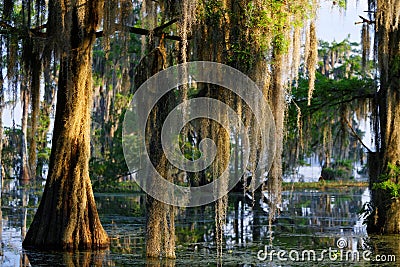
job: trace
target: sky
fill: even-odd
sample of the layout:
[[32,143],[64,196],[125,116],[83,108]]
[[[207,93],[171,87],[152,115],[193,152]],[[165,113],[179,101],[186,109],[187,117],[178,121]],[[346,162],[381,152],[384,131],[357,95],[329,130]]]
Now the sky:
[[[368,0],[347,0],[347,8],[342,10],[339,7],[332,4],[333,0],[320,0],[320,8],[317,17],[317,31],[318,39],[330,42],[335,40],[339,42],[345,39],[350,33],[350,41],[355,42],[360,42],[361,38],[361,24],[355,25],[354,23],[361,20],[357,15],[366,16],[365,10],[367,10],[367,4]],[[11,127],[13,122],[10,110],[5,110],[3,114],[3,122],[4,126]],[[14,120],[16,125],[21,125],[21,117],[22,113],[20,103],[18,103],[15,109]]]
[[362,20],[357,16],[367,17],[367,13],[363,12],[368,9],[368,0],[347,0],[347,9],[342,10],[337,6],[332,5],[332,0],[320,0],[320,8],[317,16],[317,34],[319,39],[331,42],[335,40],[339,42],[345,39],[350,33],[350,40],[353,42],[360,42],[361,38],[361,30],[362,24],[356,24],[354,23]]

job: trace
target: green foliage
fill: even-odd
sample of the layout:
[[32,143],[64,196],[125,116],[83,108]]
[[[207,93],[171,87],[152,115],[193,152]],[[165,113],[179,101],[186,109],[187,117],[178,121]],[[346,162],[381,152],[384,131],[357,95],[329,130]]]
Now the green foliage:
[[257,41],[260,45],[262,50],[266,50],[273,46],[277,53],[287,53],[289,47],[290,41],[286,36],[286,31],[292,27],[304,27],[304,22],[312,17],[312,6],[311,1],[306,1],[292,0],[286,1],[264,0],[262,6],[266,8],[260,9],[255,6],[253,2],[250,2],[247,7],[248,11],[248,25],[251,29],[255,27],[261,30],[262,34],[254,36]]
[[400,69],[400,56],[398,55],[396,55],[392,60],[391,58],[392,64],[391,72],[396,74],[399,73]]
[[[51,149],[49,146],[50,142],[47,137],[50,127],[50,115],[45,112],[45,108],[40,110],[39,118],[39,122],[37,130],[36,140],[37,144],[37,174],[35,174],[39,177],[43,177],[43,168],[44,166],[48,166],[50,159]],[[44,105],[44,102],[42,102],[42,105]]]
[[347,0],[338,0],[338,2],[337,3],[340,8],[346,8],[347,6]]
[[394,183],[394,182],[390,180],[385,180],[387,181],[376,183],[375,182],[372,188],[372,189],[377,190],[375,189],[380,189],[386,191],[390,196],[394,198],[398,198],[400,194],[400,184]]
[[340,168],[335,167],[337,168],[324,168],[321,173],[321,176],[326,180],[337,180],[350,179],[352,178],[351,173],[352,169],[345,169],[338,167]]
[[308,91],[308,82],[305,78],[300,78],[298,87],[293,88],[292,92],[293,96],[303,108],[302,110],[309,113],[314,113],[320,110],[324,109],[328,110],[333,108],[337,111],[337,107],[342,103],[347,103],[359,98],[370,98],[375,91],[374,80],[366,78],[362,79],[354,77],[347,79],[336,79],[338,80],[331,79],[319,73],[315,76],[317,77],[315,92],[310,107],[304,105],[305,100],[303,99]]
[[192,142],[183,140],[183,136],[181,134],[179,137],[179,145],[183,154],[185,158],[189,160],[194,161],[200,158],[201,157],[201,153],[198,147]]
[[397,181],[400,176],[400,166],[390,163],[388,163],[388,169],[387,173],[383,174],[379,177],[380,182],[375,182],[373,185],[372,189],[380,189],[385,191],[393,198],[398,198],[400,195],[400,184],[393,181]]
[[188,227],[177,227],[176,230],[176,234],[178,238],[179,241],[185,243],[197,243],[202,241],[204,239],[202,239],[207,229],[196,228],[192,229]]
[[[126,165],[122,145],[122,121],[123,117],[121,114],[119,125],[113,139],[112,146],[109,150],[104,153],[103,157],[93,157],[90,159],[89,166],[90,175],[93,180],[102,180],[107,182],[111,182],[116,180],[123,175],[128,173],[128,169]],[[101,140],[103,135],[103,130],[97,130],[94,135]]]
[[38,161],[45,162],[43,163],[48,164],[49,162],[51,150],[51,148],[47,147],[39,151],[38,152],[37,156],[38,160]]
[[[233,51],[235,55],[235,59],[240,61],[242,62],[246,62],[250,60],[251,58],[252,53],[250,47],[251,46],[245,46],[244,48],[240,48],[240,47],[237,43],[233,43],[235,44],[232,44],[231,48]],[[234,59],[232,58],[227,59],[231,61]]]
[[336,167],[337,166],[340,166],[348,169],[352,169],[353,167],[353,161],[349,159],[340,159],[335,162]]
[[[117,180],[128,173],[128,169],[126,165],[122,147],[122,124],[125,112],[133,96],[133,85],[134,68],[140,60],[141,50],[140,36],[134,34],[130,34],[128,42],[121,33],[115,33],[115,35],[111,36],[109,50],[105,52],[101,38],[97,39],[93,51],[93,84],[95,95],[96,105],[92,115],[91,157],[89,164],[90,177],[93,181],[95,187],[102,188],[101,191],[106,190],[106,185],[109,184],[109,190],[118,187]],[[134,145],[138,143],[134,136],[126,139],[127,145]],[[132,155],[131,161],[139,162],[139,155]],[[134,11],[139,17],[140,6],[137,6]],[[140,19],[134,23],[141,23]]]
[[[351,113],[355,111],[354,105],[361,104],[360,100],[368,99],[374,95],[374,81],[370,79],[361,79],[355,78],[335,80],[329,78],[317,72],[317,80],[315,86],[314,96],[311,102],[311,106],[307,106],[308,81],[302,77],[298,82],[298,87],[293,87],[292,92],[293,101],[300,107],[302,118],[302,130],[307,146],[304,147],[304,156],[308,156],[319,150],[317,147],[322,148],[325,136],[323,131],[325,127],[333,137],[338,136],[345,130],[349,130],[343,127],[343,121],[341,120],[342,110],[348,105],[352,105]],[[298,143],[298,124],[297,119],[298,111],[295,105],[289,105],[287,127],[287,135],[288,139]],[[359,136],[363,135],[362,131],[358,131]],[[353,120],[353,126],[358,125]],[[348,119],[353,118],[348,114]]]
[[[351,162],[342,160],[357,160],[360,156],[362,149],[361,145],[351,132],[346,122],[347,119],[359,137],[362,137],[364,133],[359,129],[359,121],[367,117],[369,99],[373,99],[376,91],[376,86],[371,74],[362,71],[360,51],[357,44],[346,39],[341,42],[335,42],[331,43],[320,41],[319,46],[319,67],[316,73],[315,88],[310,106],[307,105],[308,85],[309,84],[306,73],[301,73],[298,81],[293,84],[286,124],[286,148],[284,156],[285,166],[300,166],[303,160],[312,156],[317,156],[321,163],[326,162],[326,157],[335,158],[337,163],[341,163],[342,168],[350,168]],[[326,172],[336,177],[343,175],[337,171],[327,169]],[[299,156],[295,159],[290,153],[297,150]],[[299,109],[301,117],[299,121]]]
[[321,174],[322,178],[326,180],[346,180],[353,179],[352,173],[353,167],[353,161],[351,160],[345,159],[347,160],[338,160],[331,165],[331,167],[327,168],[323,168]]
[[212,0],[208,1],[205,1],[204,7],[205,15],[206,20],[207,20],[213,24],[217,25],[221,18],[222,19],[224,15],[227,11],[223,9],[223,5],[222,1],[218,0]]
[[2,154],[2,165],[5,172],[5,178],[16,178],[19,174],[19,167],[21,164],[20,152],[21,148],[21,140],[22,132],[20,128],[14,128],[4,127],[3,138],[3,148],[1,152]]
[[253,37],[259,45],[262,51],[268,50],[272,45],[278,53],[286,53],[289,46],[289,40],[285,37],[286,33],[286,29],[288,26],[289,17],[293,11],[285,9],[287,4],[282,1],[277,1],[265,0],[264,6],[268,8],[260,9],[252,2],[250,2],[247,7],[247,26],[250,28],[257,29],[262,33],[254,33]]

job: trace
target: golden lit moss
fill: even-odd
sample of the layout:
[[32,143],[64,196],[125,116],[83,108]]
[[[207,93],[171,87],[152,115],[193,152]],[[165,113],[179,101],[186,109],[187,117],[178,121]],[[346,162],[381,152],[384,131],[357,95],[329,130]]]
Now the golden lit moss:
[[223,246],[224,228],[226,221],[226,214],[228,206],[228,196],[226,195],[216,201],[215,208],[215,218],[216,234],[217,256],[218,259],[222,258],[223,252]]
[[[213,0],[199,3],[197,16],[193,15],[198,1],[182,1],[178,4],[168,6],[162,1],[147,1],[142,2],[141,16],[143,28],[152,29],[157,25],[157,17],[156,6],[161,9],[161,20],[165,19],[164,14],[178,14],[180,20],[178,26],[173,31],[177,30],[182,42],[170,46],[178,53],[167,53],[177,57],[170,62],[185,62],[189,60],[207,60],[228,64],[244,72],[258,84],[271,105],[276,119],[277,131],[276,137],[278,143],[274,165],[270,175],[268,188],[271,194],[271,221],[280,202],[282,171],[282,161],[284,117],[287,108],[285,99],[285,95],[289,93],[289,85],[292,79],[297,79],[297,74],[300,64],[301,29],[303,22],[311,17],[310,7],[316,5],[314,1],[307,0],[295,1],[281,1],[259,0],[249,3],[245,1]],[[236,110],[244,120],[245,127],[249,127],[250,141],[250,163],[248,167],[256,180],[255,165],[259,157],[257,150],[260,140],[260,132],[254,128],[254,116],[249,108],[236,97],[210,86],[199,85],[200,95],[220,99]],[[226,155],[230,154],[229,143],[229,134],[223,135],[219,126],[209,120],[201,119],[199,129],[201,138],[211,137],[218,145],[218,153],[215,166],[208,173],[207,179],[203,178],[203,182],[214,177],[218,177],[221,172],[220,168],[225,167]],[[223,228],[225,221],[227,199],[224,197],[216,202],[216,236],[218,256],[222,255]],[[150,45],[157,38],[143,37],[143,55],[150,49],[155,47]],[[184,100],[188,97],[184,89],[180,100]],[[199,20],[192,26],[193,19]],[[294,66],[290,67],[289,58]],[[313,45],[310,41],[307,46]]]
[[316,68],[318,61],[318,41],[316,33],[316,28],[314,20],[310,25],[309,38],[309,50],[307,59],[306,63],[308,72],[309,83],[308,98],[308,105],[311,105],[312,94],[313,94],[315,83],[315,76]]
[[[299,106],[294,102],[295,106],[296,106],[297,114],[297,121],[296,121],[298,132],[298,145],[300,149],[303,149],[304,145],[303,136],[302,116],[301,110]],[[299,151],[299,149],[296,150]],[[297,159],[297,156],[296,157]]]
[[367,63],[369,59],[370,51],[370,41],[371,43],[369,32],[369,25],[366,23],[365,22],[362,28],[362,68],[364,72],[367,71],[367,67],[368,67]]
[[[181,40],[179,44],[180,63],[186,63],[188,58],[187,52],[188,48],[188,34],[190,34],[193,26],[196,20],[197,1],[187,0],[183,0],[181,4],[181,9],[182,17],[179,24],[178,29]],[[187,77],[188,75],[186,69],[184,69],[182,75],[182,80],[183,84],[180,91],[181,93],[181,101],[183,102],[187,100],[188,96],[189,87]],[[187,108],[184,104],[183,110],[185,119],[187,116]],[[182,138],[186,139],[186,135],[187,129],[183,130],[184,137]]]
[[299,27],[295,27],[293,31],[293,35],[292,40],[293,43],[292,48],[292,62],[291,67],[292,65],[291,74],[291,79],[295,81],[295,86],[297,86],[298,75],[300,66],[301,56],[301,28]]
[[[157,12],[158,6],[156,2],[155,1],[147,0],[143,0],[142,3],[141,10],[142,28],[152,30],[157,26],[158,17]],[[142,57],[144,57],[148,51],[146,51],[147,44],[150,44],[154,42],[152,34],[148,36],[143,35],[141,38],[142,46]]]
[[[224,173],[225,169],[229,167],[229,157],[226,156],[231,154],[230,137],[230,133],[220,125],[213,121],[211,124],[211,136],[212,140],[215,140],[217,147],[217,155],[212,165],[212,177],[218,177],[218,181],[214,190],[217,190],[217,194],[222,191],[226,191],[228,187],[229,173]],[[215,214],[216,236],[217,254],[217,258],[221,259],[222,257],[223,243],[224,229],[228,204],[228,196],[224,195],[215,202]],[[226,91],[220,93],[216,93],[215,89],[221,89],[215,86],[210,95],[222,101],[226,102],[226,105],[233,106],[233,100],[231,97],[231,93]],[[219,121],[227,123],[229,119],[226,112],[221,112],[217,115]]]
[[310,49],[310,25],[307,23],[303,29],[303,33],[302,33],[304,41],[304,54],[303,59],[305,64],[303,71],[305,74],[307,70],[307,62],[309,57]]
[[110,48],[110,38],[113,33],[114,33],[115,29],[116,18],[117,10],[117,0],[109,0],[104,2],[103,19],[103,29],[104,35],[102,41],[103,48],[105,52],[107,59]]
[[181,38],[180,45],[181,49],[180,52],[182,60],[181,59],[182,63],[188,62],[187,61],[187,54],[188,40],[188,36],[191,32],[192,27],[196,20],[197,1],[187,0],[183,0],[181,5],[182,5],[181,9],[182,17],[180,21],[178,31],[179,29],[179,34]]

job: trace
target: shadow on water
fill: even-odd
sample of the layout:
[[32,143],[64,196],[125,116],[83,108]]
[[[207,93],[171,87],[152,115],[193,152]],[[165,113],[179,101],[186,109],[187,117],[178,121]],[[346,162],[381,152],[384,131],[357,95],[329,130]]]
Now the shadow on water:
[[[269,227],[268,193],[252,195],[230,194],[225,233],[225,246],[222,264],[229,266],[310,266],[310,261],[282,261],[275,256],[259,260],[256,256],[261,251],[286,251],[287,255],[290,251],[295,250],[301,253],[305,250],[315,250],[317,254],[326,249],[338,249],[337,243],[340,238],[344,239],[347,246],[342,249],[349,251],[364,251],[371,250],[373,254],[394,255],[400,260],[400,236],[368,236],[358,213],[363,205],[370,200],[368,188],[345,188],[339,191],[329,190],[308,190],[284,191],[282,197],[283,201],[278,219]],[[80,252],[70,253],[27,251],[22,249],[22,241],[40,200],[43,185],[39,184],[22,185],[16,180],[8,180],[3,183],[1,192],[0,229],[1,246],[0,257],[0,266],[175,266],[217,266],[216,253],[214,215],[214,205],[208,205],[200,208],[178,209],[176,217],[177,251],[177,260],[155,259],[145,260],[145,233],[144,194],[95,194],[96,201],[103,226],[109,234],[111,241],[110,250],[95,252]],[[311,265],[326,266],[354,266],[356,262],[325,259],[319,262],[311,262]],[[368,266],[377,264],[360,259],[357,266]],[[394,262],[380,263],[379,266],[395,266]]]

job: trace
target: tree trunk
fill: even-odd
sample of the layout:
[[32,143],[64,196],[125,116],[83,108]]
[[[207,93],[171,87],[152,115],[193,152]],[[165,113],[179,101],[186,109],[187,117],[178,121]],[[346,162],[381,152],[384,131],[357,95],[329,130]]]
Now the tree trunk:
[[[4,175],[4,171],[2,159],[3,143],[3,120],[2,120],[4,104],[4,87],[3,89],[4,80],[2,72],[0,72],[0,207],[2,206],[2,200],[1,202],[2,196],[3,183]],[[0,243],[3,244],[2,233],[3,235],[2,209],[0,208]],[[0,53],[2,56],[3,52],[3,40],[1,36],[0,37]],[[0,68],[2,71],[3,67],[2,60],[0,60]]]
[[31,126],[29,134],[29,154],[28,161],[31,174],[33,178],[37,176],[36,170],[37,154],[37,132],[38,124],[40,109],[39,110],[40,104],[40,88],[41,64],[39,54],[35,51],[32,56],[33,66],[37,66],[31,70],[31,91],[30,89],[31,97],[31,103],[32,108],[31,117]]
[[21,87],[22,101],[22,107],[23,111],[22,115],[21,128],[22,134],[21,139],[21,149],[20,153],[21,159],[21,166],[20,179],[25,181],[30,179],[30,169],[28,163],[28,158],[27,137],[27,133],[29,105],[29,91],[25,81],[22,81]]
[[[146,256],[154,259],[164,255],[167,258],[176,258],[175,251],[175,207],[161,202],[147,194],[146,199]],[[148,123],[152,127],[146,127],[146,145],[153,164],[158,172],[165,178],[168,171],[168,161],[163,151],[161,143],[161,132],[163,124],[168,114],[169,108],[173,99],[172,94],[170,93],[162,97],[155,106],[147,119]],[[135,88],[138,88],[149,78],[160,71],[166,68],[167,57],[163,39],[156,40],[152,39],[146,44],[146,48],[150,51],[140,62],[136,69],[135,78]],[[154,98],[154,92],[148,92],[145,99],[142,99],[142,107],[149,107],[149,101]],[[138,175],[148,175],[147,170],[143,169]],[[158,187],[158,184],[153,184],[154,187]],[[139,114],[139,116],[144,116],[144,114]],[[157,41],[160,43],[156,46]]]
[[[2,186],[2,180],[4,177],[4,172],[2,155],[3,147],[3,120],[2,120],[4,104],[4,87],[3,89],[4,80],[2,72],[0,72],[0,181]],[[3,52],[2,48],[3,42],[2,37],[0,37],[0,54],[4,53]],[[0,69],[3,69],[2,59],[1,61],[0,59]],[[1,198],[1,191],[0,193],[0,198]],[[0,215],[1,215],[1,211],[0,210]],[[1,220],[1,216],[0,217],[0,222]],[[0,199],[0,203],[1,203],[1,199]],[[1,224],[0,227],[1,229]]]
[[[380,156],[375,158],[375,169],[370,169],[371,178],[373,211],[368,220],[368,231],[386,234],[400,234],[400,200],[399,196],[400,176],[400,66],[400,32],[398,26],[398,14],[392,9],[387,7],[399,2],[398,0],[387,2],[383,0],[377,0],[377,30],[379,46],[378,49],[378,57],[380,69],[380,89],[378,93],[379,116],[381,148],[379,153],[375,154]],[[389,184],[391,188],[383,188],[382,182]]]
[[40,249],[56,249],[65,250],[88,249],[99,249],[108,247],[109,239],[100,222],[89,177],[90,137],[90,112],[92,105],[92,49],[95,38],[95,31],[99,18],[101,1],[76,1],[70,6],[62,1],[49,4],[52,8],[61,9],[54,12],[64,24],[62,24],[67,35],[60,45],[64,50],[61,54],[61,64],[58,87],[57,105],[48,177],[40,205],[23,243],[24,248],[34,247]]

